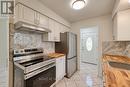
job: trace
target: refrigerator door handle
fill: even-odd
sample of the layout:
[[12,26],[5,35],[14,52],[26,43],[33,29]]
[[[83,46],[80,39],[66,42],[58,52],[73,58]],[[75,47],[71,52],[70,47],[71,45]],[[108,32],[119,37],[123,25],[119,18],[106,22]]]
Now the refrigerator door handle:
[[67,58],[67,60],[70,60],[78,56],[73,56],[75,57]]

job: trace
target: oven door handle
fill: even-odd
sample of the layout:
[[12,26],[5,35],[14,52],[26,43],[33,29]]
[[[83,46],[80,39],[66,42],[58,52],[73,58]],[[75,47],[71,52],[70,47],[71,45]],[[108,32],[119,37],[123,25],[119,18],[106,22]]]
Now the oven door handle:
[[25,75],[24,76],[25,81],[26,80],[36,75],[49,69],[50,68],[55,67],[57,65],[54,63],[52,63],[48,65],[38,69],[29,73]]

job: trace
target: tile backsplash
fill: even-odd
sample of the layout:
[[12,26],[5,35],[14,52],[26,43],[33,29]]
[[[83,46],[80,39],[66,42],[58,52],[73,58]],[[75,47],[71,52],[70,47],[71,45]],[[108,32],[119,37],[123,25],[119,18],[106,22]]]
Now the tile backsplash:
[[42,41],[42,37],[43,35],[39,33],[30,32],[26,31],[19,31],[15,33],[14,36],[14,49],[18,49],[31,48],[43,48],[45,53],[50,53],[55,51],[55,43],[53,42],[44,42]]
[[106,41],[108,42],[103,42],[103,48],[102,46],[103,50],[103,54],[108,54],[117,55],[121,55],[130,57],[130,41]]

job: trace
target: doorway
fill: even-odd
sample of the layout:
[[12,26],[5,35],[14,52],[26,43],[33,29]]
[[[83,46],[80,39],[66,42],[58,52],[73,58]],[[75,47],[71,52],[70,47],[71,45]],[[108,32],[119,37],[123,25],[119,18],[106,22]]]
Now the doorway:
[[99,48],[99,27],[97,26],[90,26],[92,27],[81,28],[80,31],[80,72],[83,73],[87,86],[92,87],[94,86],[103,87],[102,84],[102,80],[99,76],[98,73],[99,75],[99,68],[98,70],[99,64],[99,57],[100,53]]
[[98,44],[99,37],[98,30],[98,26],[92,26],[94,27],[89,27],[80,29],[80,62],[82,63],[86,63],[96,65],[98,64],[98,58],[99,54],[98,56],[99,52],[98,54],[98,47],[99,49]]

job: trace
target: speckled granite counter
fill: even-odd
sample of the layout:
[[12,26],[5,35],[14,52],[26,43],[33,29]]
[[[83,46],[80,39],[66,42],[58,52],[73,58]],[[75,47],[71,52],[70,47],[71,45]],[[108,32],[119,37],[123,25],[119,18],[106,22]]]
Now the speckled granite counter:
[[130,87],[130,71],[129,70],[121,69],[112,67],[107,63],[110,61],[118,62],[123,63],[129,63],[130,65],[130,58],[124,56],[112,55],[104,55],[103,58],[103,74],[105,79],[105,83],[104,86],[107,87]]

